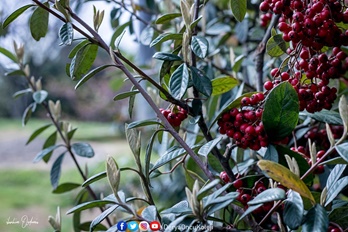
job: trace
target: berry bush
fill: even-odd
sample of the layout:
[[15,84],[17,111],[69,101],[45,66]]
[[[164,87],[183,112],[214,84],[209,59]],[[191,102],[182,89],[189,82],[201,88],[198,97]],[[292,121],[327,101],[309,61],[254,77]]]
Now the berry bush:
[[[46,39],[50,16],[62,21],[58,33],[62,46],[71,46],[70,61],[64,68],[77,89],[82,88],[96,75],[118,69],[131,85],[130,90],[116,95],[113,101],[129,98],[129,116],[132,120],[134,101],[141,95],[152,109],[155,117],[140,121],[132,121],[125,125],[125,133],[136,163],[131,167],[118,167],[118,153],[107,158],[105,172],[91,174],[82,169],[76,157],[93,158],[94,152],[91,144],[73,141],[76,128],[65,120],[60,101],[52,101],[39,78],[32,76],[25,52],[25,44],[14,43],[14,49],[0,47],[0,53],[11,60],[16,68],[7,72],[7,76],[26,79],[27,88],[15,93],[16,98],[27,93],[33,97],[23,115],[23,125],[41,107],[51,121],[51,125],[44,125],[32,133],[28,143],[52,125],[56,131],[47,138],[43,148],[34,158],[34,162],[53,160],[50,176],[53,190],[60,193],[78,189],[76,205],[65,213],[72,214],[74,231],[118,231],[117,221],[160,221],[160,231],[207,231],[244,231],[294,231],[321,232],[348,231],[347,173],[348,153],[347,55],[348,37],[348,8],[343,0],[272,0],[258,1],[236,0],[208,1],[191,0],[169,1],[148,0],[142,5],[129,1],[105,1],[112,9],[110,16],[114,32],[110,45],[106,43],[103,33],[98,31],[104,19],[104,11],[93,7],[93,26],[82,20],[77,10],[80,3],[61,0],[43,2],[34,0],[32,4],[23,6],[7,16],[2,23],[5,29],[25,11],[31,13],[29,27],[34,40]],[[151,69],[156,71],[156,75],[149,75],[125,55],[126,51],[120,47],[126,30],[131,33],[138,43],[155,49]],[[61,162],[65,155],[71,157],[84,181],[78,184],[60,183]],[[139,178],[139,192],[130,191],[120,182],[128,172],[134,172]],[[96,194],[93,183],[108,181],[112,194],[105,196]],[[108,65],[94,66],[99,48],[110,56]],[[99,208],[101,214],[91,221],[83,221],[81,214],[92,208]],[[171,196],[169,189],[157,190],[159,178],[168,184],[175,180],[175,193]],[[55,218],[50,217],[49,221],[56,232],[62,230],[59,215]],[[140,35],[135,35],[134,27],[137,22],[147,23]],[[131,16],[128,22],[120,24],[120,17],[126,13]],[[163,201],[163,197],[180,200],[167,205]],[[144,20],[139,12],[151,14],[151,20]],[[64,149],[63,153],[56,155],[56,148]]]

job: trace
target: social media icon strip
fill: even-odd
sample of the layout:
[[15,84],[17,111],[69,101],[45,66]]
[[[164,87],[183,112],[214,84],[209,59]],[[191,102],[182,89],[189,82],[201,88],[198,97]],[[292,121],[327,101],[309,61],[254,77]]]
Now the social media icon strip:
[[117,229],[120,231],[126,231],[127,229],[127,223],[125,221],[121,221],[117,223]]
[[141,221],[139,224],[139,227],[140,231],[148,231],[150,227],[149,228],[149,223],[145,221]]
[[127,223],[127,228],[131,231],[136,231],[140,228],[139,227],[138,223],[134,221],[131,221]]
[[159,222],[157,221],[152,221],[150,224],[150,228],[152,231],[156,231],[160,230],[161,226]]

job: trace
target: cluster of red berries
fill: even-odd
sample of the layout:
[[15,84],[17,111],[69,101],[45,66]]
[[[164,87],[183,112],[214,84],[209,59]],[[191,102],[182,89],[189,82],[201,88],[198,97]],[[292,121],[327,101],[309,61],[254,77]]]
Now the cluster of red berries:
[[[293,147],[290,148],[291,150],[300,154],[306,160],[310,167],[312,165],[312,161],[309,154],[308,154],[303,146],[298,146],[297,148]],[[316,174],[320,174],[324,173],[325,169],[324,165],[318,165],[316,169],[315,169],[313,173]],[[316,157],[317,161],[321,158],[323,157],[323,156],[326,152],[325,150],[321,150],[316,153]]]
[[162,109],[161,107],[160,111],[167,119],[170,124],[174,127],[178,127],[180,126],[182,121],[186,119],[188,116],[188,114],[186,110],[178,106],[176,106],[170,109]]
[[[329,140],[327,136],[327,132],[326,128],[322,128],[321,130],[318,126],[313,126],[304,136],[304,138],[308,140],[309,139],[313,142],[314,142],[323,149],[326,150],[330,148],[330,144]],[[331,125],[330,128],[334,139],[340,139],[343,133],[343,126],[339,125]]]
[[264,13],[260,15],[260,26],[264,28],[266,28],[270,22],[272,18],[273,14],[269,12],[265,13]]
[[263,111],[261,104],[265,97],[263,93],[257,93],[249,97],[245,97],[241,99],[241,109],[234,108],[222,114],[218,121],[219,133],[224,135],[225,134],[229,137],[235,140],[236,145],[244,149],[249,148],[253,150],[258,150],[262,147],[268,147],[268,139],[266,134],[261,120]]

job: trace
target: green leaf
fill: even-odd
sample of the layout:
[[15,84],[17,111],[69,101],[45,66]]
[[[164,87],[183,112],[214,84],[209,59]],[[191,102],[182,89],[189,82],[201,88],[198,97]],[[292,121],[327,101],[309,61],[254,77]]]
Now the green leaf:
[[143,29],[142,29],[139,40],[141,44],[146,45],[144,46],[149,46],[154,36],[154,34],[155,32],[153,27],[149,26],[148,26]]
[[[57,131],[54,131],[46,140],[43,146],[43,149],[46,149],[47,148],[55,145],[57,140]],[[53,153],[53,151],[47,154],[43,157],[44,162],[48,162],[50,158]]]
[[153,125],[163,125],[156,119],[145,119],[147,120],[136,121],[129,124],[128,125],[128,129],[132,129],[134,128],[146,126]]
[[209,207],[208,206],[216,203],[220,201],[219,200],[217,201],[214,200],[216,199],[227,189],[233,184],[231,183],[229,183],[225,185],[208,196],[207,197],[206,201],[205,202],[205,207]]
[[97,200],[93,201],[85,202],[76,206],[75,206],[67,211],[66,213],[67,215],[73,213],[80,212],[86,209],[88,209],[96,207],[101,207],[107,205],[105,204],[110,204],[115,203],[114,201],[104,200]]
[[130,147],[135,159],[137,165],[140,171],[142,169],[141,166],[140,154],[141,150],[141,141],[140,132],[136,129],[130,129],[128,128],[128,124],[125,125],[126,131],[126,137]]
[[286,43],[283,39],[281,34],[279,34],[272,36],[267,42],[266,47],[267,53],[272,57],[278,57],[286,53],[287,47]]
[[57,187],[57,188],[52,191],[52,193],[57,194],[65,193],[75,189],[81,186],[80,184],[74,183],[64,183],[58,186]]
[[82,185],[82,187],[84,187],[88,186],[93,183],[97,181],[106,177],[107,177],[107,175],[106,171],[102,171],[104,172],[101,172],[92,176],[85,181]]
[[114,49],[118,49],[119,47],[119,45],[126,31],[125,28],[131,24],[131,22],[127,22],[123,24],[119,26],[118,26],[113,34],[111,39],[110,46]]
[[165,33],[161,34],[157,37],[150,43],[150,47],[153,47],[159,44],[169,40],[180,41],[183,39],[183,34],[179,33]]
[[11,23],[16,19],[23,13],[28,9],[31,7],[35,6],[37,5],[31,4],[27,5],[26,5],[22,7],[21,7],[9,15],[4,21],[2,25],[3,29],[4,29]]
[[32,141],[43,132],[53,124],[49,124],[44,126],[43,126],[38,129],[32,133],[27,142],[26,141],[26,145],[27,145]]
[[210,215],[217,211],[221,209],[223,209],[229,205],[238,197],[239,193],[235,192],[231,192],[225,195],[214,199],[214,204],[211,205],[207,211],[207,215]]
[[175,146],[174,146],[169,149],[162,155],[161,156],[156,162],[152,168],[150,172],[155,171],[153,170],[157,169],[162,166],[186,154],[186,150],[182,148]]
[[120,206],[118,205],[114,205],[104,211],[97,217],[93,220],[90,226],[90,231],[93,231],[96,226],[107,217]]
[[335,145],[336,150],[343,159],[348,162],[348,142],[342,144],[340,144],[336,146]]
[[[44,9],[40,7],[37,7],[33,13],[30,19],[30,29],[32,37],[37,41],[38,41],[43,37],[45,37],[48,30],[49,14],[49,12]],[[43,4],[47,7],[49,7],[49,5],[47,2]]]
[[269,137],[276,141],[284,138],[292,132],[296,126],[298,121],[299,108],[299,104],[298,95],[292,85],[288,82],[283,82],[277,86],[271,91],[266,99],[263,112],[262,119],[263,124],[266,132]]
[[234,61],[234,63],[232,69],[234,72],[238,72],[239,71],[245,57],[244,55],[239,55]]
[[147,142],[145,157],[145,169],[144,171],[147,182],[151,185],[150,180],[150,172],[151,158],[153,146],[155,139],[158,134],[159,133],[165,131],[162,129],[158,129],[160,130],[156,130],[152,135],[148,143]]
[[193,36],[191,42],[191,48],[195,55],[202,59],[203,59],[207,56],[209,49],[209,44],[206,38],[201,36]]
[[151,221],[151,222],[156,220],[157,218],[157,211],[156,206],[152,205],[151,205],[147,207],[142,211],[141,215],[145,220],[150,221]]
[[115,196],[119,196],[117,194],[119,186],[120,180],[120,171],[116,162],[111,156],[108,156],[107,159],[106,166],[106,170],[109,183],[113,192]]
[[61,45],[66,45],[70,46],[72,44],[73,40],[73,33],[74,35],[73,24],[72,26],[71,22],[66,22],[68,23],[63,24],[59,31],[59,38],[61,39],[62,43]]
[[51,168],[50,174],[50,178],[51,184],[54,190],[58,187],[61,171],[61,166],[65,153],[65,152],[62,154],[56,159]]
[[155,22],[155,24],[164,24],[168,22],[169,22],[174,19],[182,16],[181,13],[169,13],[167,14],[166,14],[159,16]]
[[323,231],[327,231],[328,229],[329,222],[326,210],[320,204],[316,204],[314,207],[309,210],[306,216],[306,220],[302,226],[302,231],[305,232]]
[[240,221],[255,210],[262,206],[264,204],[260,204],[256,205],[253,205],[248,207],[247,210],[244,211],[244,212],[238,220],[239,221]]
[[220,179],[216,179],[212,181],[208,181],[208,184],[207,184],[200,189],[197,195],[197,199],[200,200],[203,198],[206,193],[207,192],[216,187],[216,185],[220,184]]
[[341,208],[336,208],[331,211],[329,215],[329,221],[332,221],[340,225],[342,229],[343,228],[348,228],[348,216],[347,211],[348,213],[348,207],[339,207]]
[[48,95],[48,92],[44,90],[39,90],[41,91],[37,91],[33,93],[33,99],[37,104],[41,104],[44,100],[45,101]]
[[190,69],[191,71],[193,84],[196,89],[205,96],[208,97],[210,97],[212,93],[212,84],[210,79],[200,70],[195,67],[191,66]]
[[89,72],[79,80],[80,81],[76,84],[75,89],[79,88],[80,86],[86,82],[91,78],[101,71],[109,67],[116,66],[114,65],[102,65],[104,66],[100,66],[94,69]]
[[17,98],[25,94],[33,92],[32,91],[32,89],[30,88],[22,90],[15,92],[12,96],[13,98]]
[[233,77],[229,76],[221,76],[223,77],[219,77],[212,80],[212,88],[213,88],[212,92],[212,96],[220,95],[229,91],[235,87],[239,84],[238,80]]
[[343,164],[337,164],[339,165],[335,165],[335,167],[331,170],[330,174],[327,179],[326,186],[327,190],[328,190],[334,187],[333,186],[341,176],[345,169],[346,169],[347,165]]
[[302,224],[302,220],[304,212],[304,208],[302,199],[299,193],[298,193],[294,191],[290,191],[287,195],[287,199],[285,202],[285,207],[283,213],[283,218],[284,222],[290,229],[295,230]]
[[36,103],[31,103],[25,110],[22,116],[22,126],[25,126],[29,120],[31,116],[33,111],[34,111],[36,107]]
[[68,58],[73,59],[71,58],[75,58],[74,57],[80,49],[90,43],[90,41],[86,39],[87,40],[84,40],[77,44],[70,52],[68,56]]
[[139,93],[139,91],[138,90],[134,90],[132,91],[121,93],[115,96],[113,99],[115,101],[121,100],[135,95]]
[[339,113],[335,111],[331,111],[323,109],[322,111],[313,113],[303,112],[300,113],[300,115],[305,115],[310,117],[320,122],[336,125],[343,125],[343,123]]
[[33,162],[36,163],[43,159],[44,155],[45,156],[57,148],[62,146],[64,145],[55,145],[51,146],[39,152],[34,159]]
[[165,232],[172,232],[173,230],[173,228],[175,228],[184,221],[185,218],[189,216],[190,215],[187,214],[183,215],[177,218],[173,221],[170,222],[170,223],[164,231]]
[[18,63],[18,61],[16,55],[15,55],[8,50],[2,47],[0,47],[0,53],[1,53],[13,61],[13,62]]
[[181,99],[185,94],[188,87],[189,77],[190,77],[188,69],[186,64],[184,63],[183,63],[173,72],[170,78],[169,85],[170,91],[172,94],[174,98]]
[[278,155],[278,151],[276,149],[273,145],[269,144],[266,151],[264,157],[262,157],[266,160],[268,160],[278,163],[279,159]]
[[198,154],[206,157],[217,144],[221,141],[222,137],[218,137],[218,138],[213,139],[215,140],[209,141],[209,142],[205,144],[199,149]]
[[240,22],[244,19],[246,13],[247,7],[247,1],[245,0],[230,0],[230,5],[232,12],[232,13],[236,19]]
[[[6,71],[5,76],[25,76],[25,75],[24,71],[20,70],[13,70],[11,71],[7,72]],[[30,92],[32,92],[32,90],[29,88],[27,88],[31,90]]]
[[98,51],[98,46],[94,44],[87,44],[78,50],[78,51],[74,57],[71,62],[69,71],[70,73],[70,77],[74,80],[76,81],[81,79],[88,71],[92,66],[97,55]]
[[260,160],[257,164],[261,170],[271,178],[276,181],[288,188],[293,190],[297,192],[302,196],[307,198],[311,200],[312,203],[316,202],[315,201],[313,196],[310,191],[306,185],[300,178],[285,167],[277,163],[271,161],[265,160]]
[[74,154],[83,157],[90,158],[94,156],[94,152],[93,149],[90,144],[86,143],[73,143],[71,147]]
[[259,204],[273,201],[282,200],[286,198],[285,192],[283,189],[279,188],[269,188],[271,189],[266,189],[266,190],[260,193],[253,199],[248,202],[248,205],[255,205]]
[[342,190],[348,186],[348,176],[346,176],[342,178],[333,183],[331,187],[329,188],[328,188],[325,204],[326,207],[332,200],[334,200]]
[[153,56],[153,58],[166,61],[182,61],[182,58],[174,54],[170,53],[160,52],[156,52]]

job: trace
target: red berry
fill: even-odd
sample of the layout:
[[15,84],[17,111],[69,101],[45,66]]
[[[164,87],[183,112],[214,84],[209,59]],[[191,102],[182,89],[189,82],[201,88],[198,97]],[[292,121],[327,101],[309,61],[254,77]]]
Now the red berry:
[[233,186],[237,189],[241,189],[239,188],[243,187],[243,181],[240,179],[238,179],[233,182]]
[[264,88],[269,91],[270,90],[273,88],[273,83],[270,81],[268,81],[264,83]]
[[230,179],[225,171],[222,171],[220,174],[220,179],[224,181],[225,183],[229,183],[230,181]]
[[250,201],[251,197],[249,194],[245,194],[241,195],[240,199],[241,203],[245,205]]

